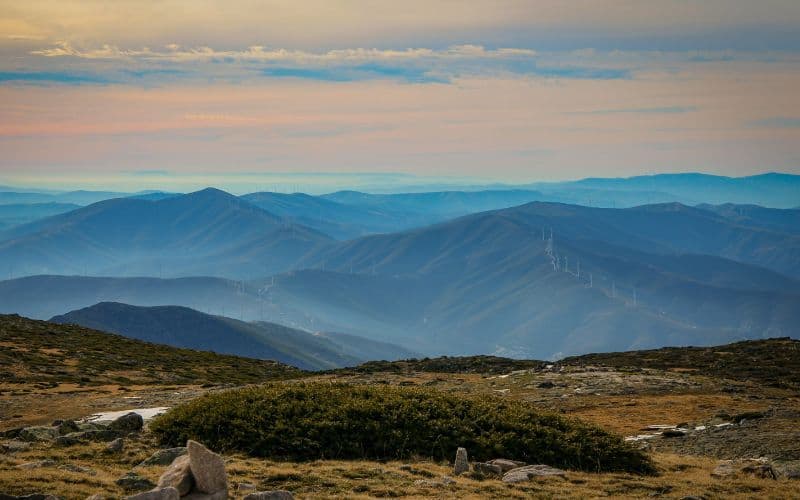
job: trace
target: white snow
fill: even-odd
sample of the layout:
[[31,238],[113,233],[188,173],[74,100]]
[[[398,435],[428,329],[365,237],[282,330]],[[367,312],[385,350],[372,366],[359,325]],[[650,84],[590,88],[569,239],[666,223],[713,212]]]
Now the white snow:
[[97,413],[85,419],[90,422],[99,422],[112,421],[129,413],[136,413],[142,416],[143,420],[148,420],[167,411],[170,407],[155,407],[151,408],[137,408],[125,410]]

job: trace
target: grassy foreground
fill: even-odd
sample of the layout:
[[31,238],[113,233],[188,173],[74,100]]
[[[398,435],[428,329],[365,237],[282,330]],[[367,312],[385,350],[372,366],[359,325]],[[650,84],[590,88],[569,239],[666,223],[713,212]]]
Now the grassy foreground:
[[209,394],[173,409],[151,423],[150,428],[163,444],[178,445],[194,438],[217,450],[242,452],[255,456],[301,461],[320,459],[372,459],[385,460],[423,457],[436,460],[449,459],[459,445],[466,447],[474,459],[510,458],[531,463],[542,463],[575,470],[650,473],[655,469],[646,455],[623,442],[621,438],[591,425],[554,415],[540,413],[523,403],[492,397],[465,397],[425,388],[353,385],[334,383],[300,383],[296,384],[272,384]]

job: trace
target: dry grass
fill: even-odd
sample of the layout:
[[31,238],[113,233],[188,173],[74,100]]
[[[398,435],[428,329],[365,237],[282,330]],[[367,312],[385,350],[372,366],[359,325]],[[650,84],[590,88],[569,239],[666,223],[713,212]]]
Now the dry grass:
[[[400,462],[336,461],[322,461],[299,463],[265,461],[241,456],[226,457],[231,497],[239,498],[244,495],[237,490],[238,483],[250,483],[261,489],[288,489],[301,499],[334,498],[599,498],[636,498],[658,496],[676,498],[691,495],[722,499],[769,498],[791,498],[797,496],[797,482],[753,478],[719,479],[710,476],[717,461],[701,457],[690,457],[655,453],[654,458],[662,474],[657,477],[646,477],[627,474],[600,474],[569,472],[566,479],[550,478],[522,484],[508,485],[496,479],[480,480],[464,476],[454,478],[456,483],[446,486],[429,486],[414,484],[418,479],[434,481],[452,473],[449,464],[413,461],[410,469]],[[125,495],[123,491],[114,484],[114,480],[126,473],[155,449],[149,440],[129,442],[123,455],[112,457],[104,455],[100,444],[78,446],[66,449],[51,448],[45,445],[0,460],[0,491],[15,494],[46,492],[57,494],[66,499],[83,499],[92,494],[101,492],[113,497]],[[56,465],[21,471],[16,465],[44,459],[54,460]],[[155,482],[165,467],[154,466],[134,469]],[[65,471],[57,466],[69,464],[91,468],[97,474]]]

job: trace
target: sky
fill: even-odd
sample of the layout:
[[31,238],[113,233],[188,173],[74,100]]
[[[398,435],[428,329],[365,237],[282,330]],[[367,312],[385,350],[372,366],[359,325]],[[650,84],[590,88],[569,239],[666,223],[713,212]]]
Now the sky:
[[307,190],[384,182],[522,182],[693,171],[739,176],[771,171],[800,173],[800,2],[789,0],[571,0],[472,0],[154,1],[0,0],[0,184],[42,187],[185,190],[210,185],[242,191],[291,186]]

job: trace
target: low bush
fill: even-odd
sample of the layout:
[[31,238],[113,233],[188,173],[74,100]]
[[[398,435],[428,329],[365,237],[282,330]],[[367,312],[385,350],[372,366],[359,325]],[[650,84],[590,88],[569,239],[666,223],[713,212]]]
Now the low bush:
[[462,397],[425,388],[314,383],[273,384],[208,394],[171,410],[151,423],[150,428],[164,444],[175,446],[184,444],[188,438],[200,441],[216,450],[244,452],[256,456],[299,461],[319,459],[402,459],[412,457],[427,457],[437,460],[452,459],[457,447],[466,446],[472,459],[485,460],[500,457],[587,471],[621,471],[652,473],[654,468],[646,455],[630,446],[619,437],[587,424],[555,415],[539,413],[528,404],[494,397]]

